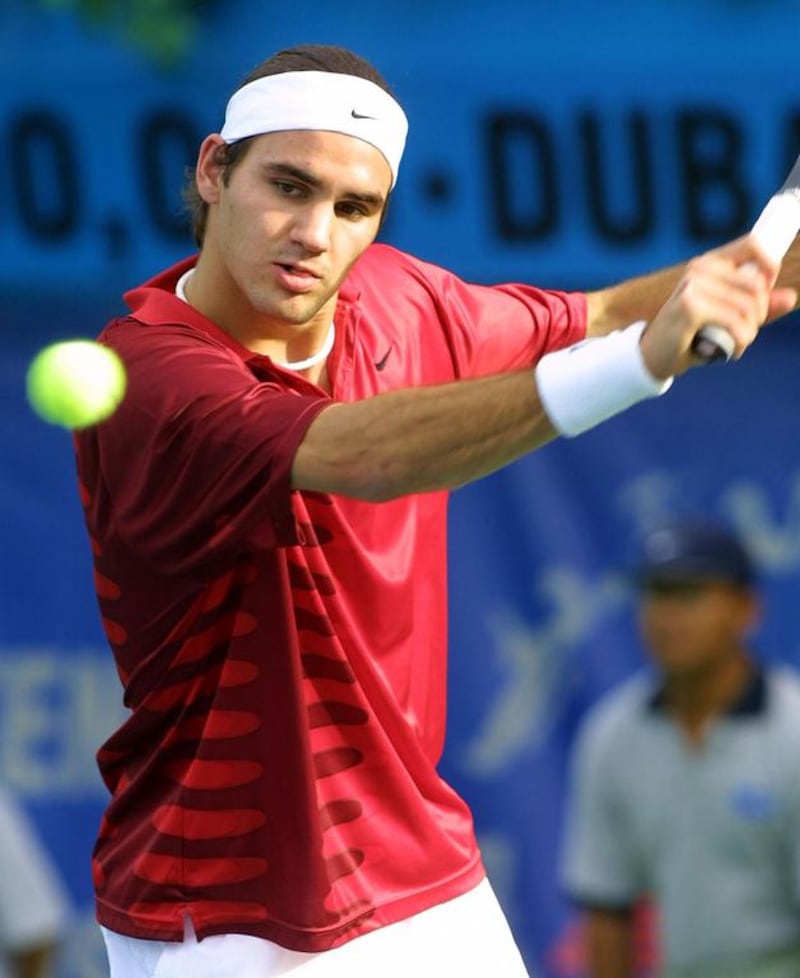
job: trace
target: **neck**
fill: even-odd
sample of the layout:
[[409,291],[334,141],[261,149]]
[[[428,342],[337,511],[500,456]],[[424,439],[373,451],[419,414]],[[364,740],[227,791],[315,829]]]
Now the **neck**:
[[667,676],[665,684],[666,706],[691,738],[699,739],[708,723],[731,707],[742,694],[752,676],[752,663],[744,650],[737,650],[734,654],[693,672]]
[[[202,298],[198,300],[191,286],[195,269],[188,269],[176,283],[175,292],[178,298],[212,318],[244,346],[258,353],[270,357],[279,367],[302,373],[314,382],[324,373],[325,363],[334,345],[336,332],[332,316],[319,323],[308,324],[299,335],[294,331],[288,335],[265,335],[262,329],[249,329],[245,327],[231,328],[229,323],[220,322],[204,308]],[[237,323],[250,322],[249,316],[234,317]]]

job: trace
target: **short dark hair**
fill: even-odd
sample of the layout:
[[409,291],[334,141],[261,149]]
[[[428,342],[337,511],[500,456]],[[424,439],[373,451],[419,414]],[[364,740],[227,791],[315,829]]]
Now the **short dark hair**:
[[[295,71],[325,71],[356,76],[372,82],[393,96],[393,92],[378,70],[370,62],[346,48],[334,45],[308,44],[282,50],[258,65],[246,76],[236,90],[259,78]],[[187,182],[183,191],[183,198],[191,219],[192,234],[198,247],[202,247],[207,221],[208,205],[199,194],[193,169],[187,171]],[[223,168],[223,181],[226,186],[235,167],[244,157],[254,137],[247,137],[236,142],[220,146],[217,151],[217,161]]]

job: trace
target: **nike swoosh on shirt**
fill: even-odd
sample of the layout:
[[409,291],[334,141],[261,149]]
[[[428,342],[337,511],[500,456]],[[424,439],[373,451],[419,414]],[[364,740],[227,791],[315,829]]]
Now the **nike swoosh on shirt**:
[[393,344],[391,344],[387,351],[381,359],[375,362],[375,366],[378,371],[382,371],[384,368],[393,349]]

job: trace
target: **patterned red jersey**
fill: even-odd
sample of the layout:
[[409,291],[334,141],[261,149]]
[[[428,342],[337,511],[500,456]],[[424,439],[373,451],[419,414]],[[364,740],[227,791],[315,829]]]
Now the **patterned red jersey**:
[[78,470],[94,557],[98,600],[131,715],[98,752],[99,765],[111,797],[96,846],[94,864],[99,922],[113,931],[147,939],[180,940],[187,911],[199,936],[230,932],[252,934],[304,952],[323,950],[462,894],[484,876],[468,807],[436,773],[445,731],[446,655],[446,492],[432,492],[378,504],[290,489],[293,454],[311,422],[331,401],[355,401],[394,388],[440,383],[531,366],[545,351],[568,345],[585,335],[585,297],[518,286],[478,287],[386,246],[375,245],[357,262],[341,290],[336,315],[336,344],[328,362],[331,394],[245,348],[173,294],[176,281],[192,258],[126,295],[132,313],[108,324],[101,339],[119,352],[127,367],[129,388],[121,408],[107,421],[76,435]]

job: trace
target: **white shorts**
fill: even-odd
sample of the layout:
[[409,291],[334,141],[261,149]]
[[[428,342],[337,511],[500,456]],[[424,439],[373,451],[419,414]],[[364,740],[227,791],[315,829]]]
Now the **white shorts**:
[[278,978],[287,974],[295,978],[438,978],[452,974],[464,978],[529,978],[505,917],[487,879],[470,892],[407,919],[366,934],[332,950],[316,953],[290,951],[262,938],[236,934],[211,936],[198,942],[189,921],[183,943],[135,939],[102,928],[110,965],[110,978]]

